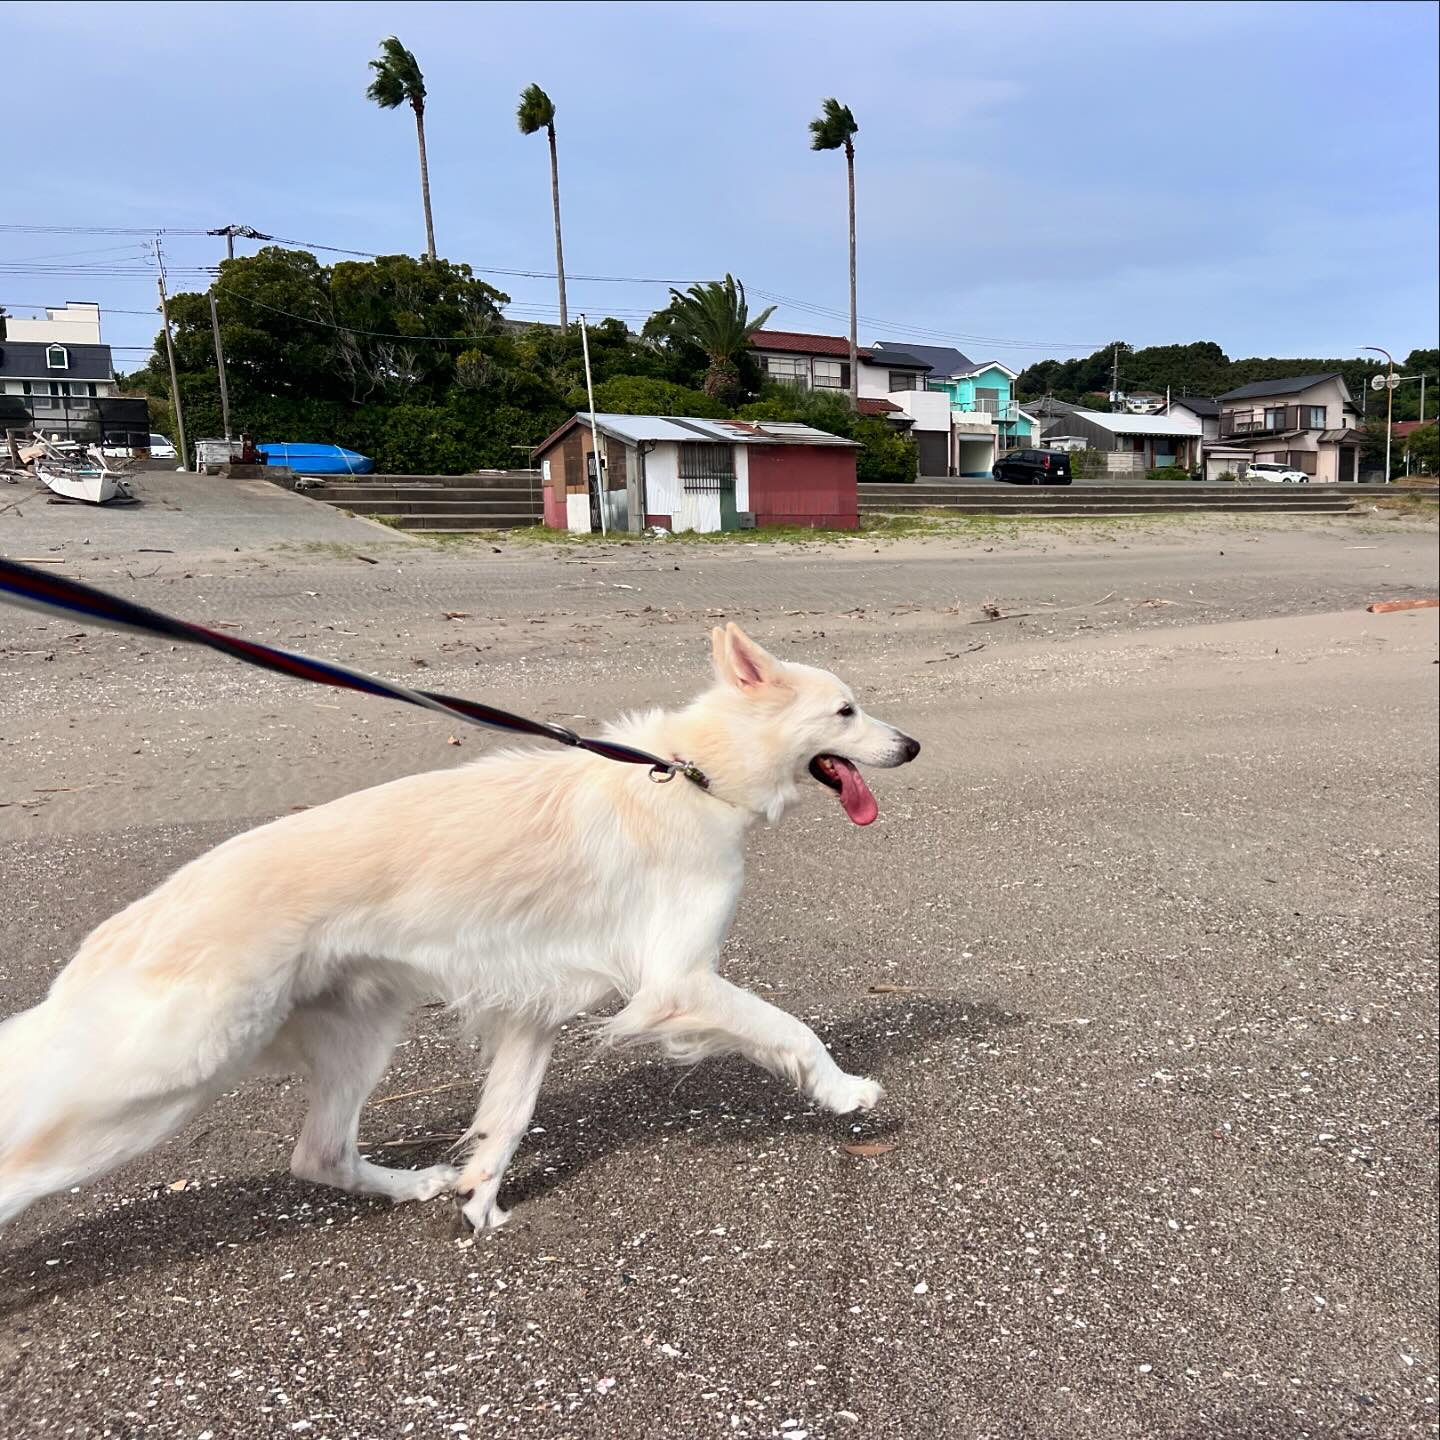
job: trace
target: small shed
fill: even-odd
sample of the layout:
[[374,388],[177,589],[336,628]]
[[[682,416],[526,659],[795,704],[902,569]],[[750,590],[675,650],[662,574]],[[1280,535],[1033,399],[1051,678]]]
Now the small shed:
[[1188,471],[1198,466],[1202,428],[1200,421],[1180,414],[1169,416],[1101,412],[1073,409],[1067,415],[1048,422],[1049,432],[1084,438],[1088,447],[1105,452],[1107,473],[1113,475],[1163,468],[1175,468]]
[[652,525],[674,531],[710,532],[777,525],[846,529],[858,528],[855,442],[800,423],[596,413],[592,427],[600,446],[600,485],[595,485],[591,415],[581,411],[536,447],[535,462],[541,472],[546,527],[588,533],[604,529],[637,532]]

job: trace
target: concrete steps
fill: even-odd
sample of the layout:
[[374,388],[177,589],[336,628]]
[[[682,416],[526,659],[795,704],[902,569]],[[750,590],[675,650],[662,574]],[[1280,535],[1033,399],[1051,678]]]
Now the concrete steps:
[[367,518],[381,519],[399,529],[458,532],[526,527],[542,523],[543,503],[538,473],[521,471],[454,476],[401,476],[373,475],[306,485],[300,492],[308,497]]
[[1366,499],[1364,491],[1331,485],[1303,486],[1243,485],[1172,482],[1167,484],[1082,482],[1068,486],[1023,487],[986,483],[922,480],[912,485],[860,485],[858,506],[863,514],[898,514],[931,509],[956,513],[1082,515],[1133,515],[1193,512],[1346,514]]

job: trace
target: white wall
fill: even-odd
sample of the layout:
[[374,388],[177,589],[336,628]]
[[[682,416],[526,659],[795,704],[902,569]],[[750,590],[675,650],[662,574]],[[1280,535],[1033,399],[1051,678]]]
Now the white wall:
[[13,342],[29,342],[71,344],[100,344],[101,340],[99,306],[93,303],[68,302],[66,306],[58,308],[47,308],[45,319],[27,319],[7,316],[7,338]]
[[889,371],[888,367],[874,365],[861,361],[857,367],[857,395],[868,398],[890,398],[888,383]]
[[916,430],[947,432],[951,429],[951,408],[948,393],[922,390],[891,392],[885,398],[898,406],[913,419]]

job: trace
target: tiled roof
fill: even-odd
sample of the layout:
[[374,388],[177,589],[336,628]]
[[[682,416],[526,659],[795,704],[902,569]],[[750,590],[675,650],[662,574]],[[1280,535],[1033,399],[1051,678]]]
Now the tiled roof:
[[858,414],[876,416],[901,412],[901,407],[883,398],[860,397],[856,400]]
[[947,377],[967,374],[975,368],[974,363],[956,348],[897,341],[879,341],[872,347],[877,353],[877,358],[885,359],[888,352],[900,352],[930,365],[935,376]]
[[[843,337],[774,330],[757,330],[751,338],[751,348],[755,350],[832,356],[849,359],[849,341]],[[857,357],[868,359],[870,352],[863,346],[857,350]]]
[[1217,397],[1222,402],[1226,401],[1288,395],[1302,392],[1331,379],[1342,378],[1338,371],[1328,373],[1259,381],[1228,391]]

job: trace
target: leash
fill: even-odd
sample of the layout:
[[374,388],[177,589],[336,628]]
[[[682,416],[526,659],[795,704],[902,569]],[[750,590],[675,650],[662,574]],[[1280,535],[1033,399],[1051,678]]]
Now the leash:
[[703,790],[710,788],[708,778],[695,765],[682,760],[666,761],[639,749],[611,741],[584,737],[564,726],[533,720],[478,702],[434,692],[407,689],[340,666],[251,641],[179,619],[79,582],[0,557],[0,599],[48,614],[87,619],[102,626],[204,646],[265,670],[313,683],[393,699],[480,726],[549,740],[619,762],[648,766],[651,779],[663,784],[679,773]]

